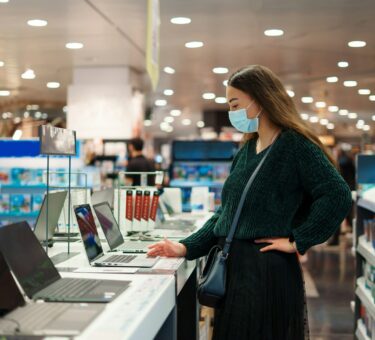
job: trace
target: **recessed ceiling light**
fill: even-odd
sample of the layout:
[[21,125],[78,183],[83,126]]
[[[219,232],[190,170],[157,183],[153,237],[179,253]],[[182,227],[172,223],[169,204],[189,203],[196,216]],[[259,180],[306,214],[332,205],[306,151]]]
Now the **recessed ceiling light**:
[[343,116],[347,116],[349,112],[348,110],[344,109],[340,109],[339,111],[339,115]]
[[313,123],[318,123],[319,122],[319,118],[316,116],[311,116],[309,119],[310,122]]
[[168,134],[169,133],[173,132],[174,128],[173,127],[169,125],[169,126],[165,128],[165,130]]
[[164,121],[168,123],[170,123],[174,122],[174,117],[168,116],[164,118]]
[[370,95],[369,98],[370,101],[375,101],[375,95]]
[[228,68],[224,67],[216,67],[212,69],[213,73],[218,74],[224,74],[228,73],[229,69],[228,71]]
[[375,115],[373,115],[372,118],[373,121],[375,121]]
[[320,124],[324,126],[328,125],[329,123],[328,119],[320,119]]
[[30,117],[30,113],[27,111],[25,111],[24,114],[24,118],[29,118]]
[[307,97],[302,97],[301,100],[303,103],[313,103],[314,99],[313,101],[313,97],[305,96]]
[[344,80],[343,85],[346,87],[356,87],[358,85],[357,81],[349,80],[345,81]]
[[288,93],[289,97],[293,98],[295,96],[295,92],[291,90],[287,90],[287,95]]
[[335,126],[333,123],[329,123],[329,125],[328,123],[326,127],[328,128],[326,129],[332,130],[336,127]]
[[170,111],[171,116],[177,117],[181,115],[181,110],[175,109],[174,109]]
[[0,92],[0,96],[9,96],[10,95],[10,91],[6,90],[1,90]]
[[204,46],[203,42],[199,41],[193,41],[185,43],[185,47],[190,48],[199,48]]
[[164,67],[164,72],[168,74],[173,74],[175,73],[175,69],[171,68],[173,67],[166,66],[168,67]]
[[306,121],[307,120],[309,120],[309,115],[306,113],[301,113],[300,115],[302,119]]
[[363,95],[369,95],[371,94],[371,90],[369,89],[359,89],[358,92],[358,94]]
[[224,97],[216,97],[215,100],[216,103],[221,104],[225,104],[227,101],[228,100]]
[[35,112],[34,116],[36,119],[40,119],[42,117],[42,113],[40,111],[36,111],[38,112]]
[[199,128],[203,128],[205,125],[206,124],[202,121],[198,121],[197,123],[197,127]]
[[226,88],[228,85],[228,80],[224,80],[223,83],[223,84]]
[[369,131],[370,130],[370,126],[368,125],[364,125],[363,128],[364,131]]
[[15,117],[13,121],[15,124],[19,124],[21,122],[21,118],[19,117]]
[[171,89],[168,89],[164,90],[164,95],[168,96],[172,96],[174,93],[175,92]]
[[183,119],[182,122],[183,125],[187,126],[191,124],[191,120],[189,119]]
[[323,101],[319,101],[315,103],[315,106],[318,108],[325,108],[326,107],[326,103]]
[[329,112],[338,112],[339,111],[339,107],[337,106],[329,106],[328,109]]
[[182,25],[189,24],[191,23],[191,19],[187,17],[175,17],[170,20],[170,22],[173,24]]
[[354,48],[359,48],[364,47],[366,46],[366,42],[364,41],[350,41],[349,43],[348,41],[348,46]]
[[46,20],[40,19],[31,19],[33,20],[28,20],[27,23],[29,26],[38,27],[42,27],[47,26],[48,22]]
[[159,99],[157,100],[156,100],[154,104],[156,105],[154,106],[165,106],[167,105],[167,101],[163,99]]
[[210,100],[215,99],[216,95],[213,93],[204,93],[202,96],[203,99]]
[[361,119],[359,121],[358,119],[356,126],[361,128],[365,125],[365,121]]
[[353,112],[352,112],[348,114],[348,118],[351,119],[357,119],[358,117],[357,113]]
[[152,125],[152,121],[150,120],[144,120],[144,124],[143,122],[144,126],[148,127]]
[[82,43],[78,42],[70,42],[66,44],[65,47],[69,49],[79,49],[83,48],[84,45]]
[[338,77],[334,76],[329,76],[331,77],[327,77],[326,80],[328,83],[334,83],[338,82]]
[[284,31],[280,29],[268,29],[264,31],[264,35],[268,36],[269,37],[275,37],[282,36],[284,33]]
[[36,76],[35,75],[34,71],[31,69],[27,69],[21,76],[22,79],[35,79]]
[[349,65],[350,64],[346,61],[341,61],[337,63],[338,67],[343,68],[347,68]]
[[5,63],[4,61],[0,61],[0,67],[2,67],[6,64]]
[[55,89],[60,87],[60,83],[58,82],[48,82],[46,85],[48,88]]
[[0,3],[8,3],[10,1],[8,0],[0,0]]
[[42,119],[47,119],[48,118],[48,114],[47,113],[43,113],[42,115]]

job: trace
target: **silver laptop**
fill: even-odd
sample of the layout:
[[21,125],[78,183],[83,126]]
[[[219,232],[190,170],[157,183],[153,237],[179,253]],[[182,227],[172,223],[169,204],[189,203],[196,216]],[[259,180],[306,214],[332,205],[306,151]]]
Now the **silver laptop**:
[[103,249],[98,234],[97,228],[94,219],[93,213],[90,206],[87,204],[75,206],[74,209],[87,256],[91,265],[97,266],[120,267],[138,267],[151,268],[159,259],[154,257],[149,257],[143,254],[131,254],[127,255],[121,254],[122,255],[112,254],[104,254]]
[[[42,242],[48,241],[52,239],[55,233],[58,223],[67,195],[67,191],[60,191],[58,192],[48,193],[48,224],[47,221],[47,195],[44,196],[43,202],[38,216],[35,225],[34,232],[38,240]],[[48,234],[46,234],[46,223],[48,226],[47,230]]]
[[79,335],[104,309],[104,304],[98,304],[46,303],[31,302],[27,304],[12,275],[1,253],[0,254],[0,334],[3,335],[9,334],[26,335],[69,336]]
[[98,219],[102,229],[106,238],[111,251],[121,251],[125,253],[147,253],[149,249],[148,250],[148,245],[154,244],[156,241],[125,241],[121,233],[112,211],[110,207],[107,202],[102,203],[93,205],[95,213]]

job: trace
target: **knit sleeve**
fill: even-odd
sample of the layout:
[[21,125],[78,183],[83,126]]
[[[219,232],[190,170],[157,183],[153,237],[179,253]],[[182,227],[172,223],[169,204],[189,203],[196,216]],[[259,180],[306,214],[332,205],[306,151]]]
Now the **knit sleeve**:
[[311,198],[312,202],[306,219],[301,225],[293,229],[293,236],[298,250],[300,254],[304,254],[310,247],[325,242],[335,231],[339,226],[349,211],[352,203],[351,192],[347,184],[319,147],[305,138],[299,138],[297,145],[297,150],[295,153],[299,177],[303,188]]
[[[179,241],[180,243],[184,244],[187,249],[186,259],[191,260],[207,255],[209,251],[216,243],[217,239],[213,231],[222,211],[222,207],[220,207],[214,215],[205,223],[203,227],[196,232],[184,239]],[[232,172],[235,167],[238,160],[241,155],[246,144],[237,152],[235,156],[231,166],[230,172]]]

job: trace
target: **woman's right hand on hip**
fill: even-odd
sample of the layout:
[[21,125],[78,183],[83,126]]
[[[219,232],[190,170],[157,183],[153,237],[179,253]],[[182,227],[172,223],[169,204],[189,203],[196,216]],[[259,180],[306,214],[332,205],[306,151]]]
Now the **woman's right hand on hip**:
[[171,241],[166,238],[164,240],[154,244],[148,246],[149,250],[147,254],[149,256],[155,256],[176,257],[182,257],[186,256],[186,251],[187,253],[186,247],[181,243],[175,241]]

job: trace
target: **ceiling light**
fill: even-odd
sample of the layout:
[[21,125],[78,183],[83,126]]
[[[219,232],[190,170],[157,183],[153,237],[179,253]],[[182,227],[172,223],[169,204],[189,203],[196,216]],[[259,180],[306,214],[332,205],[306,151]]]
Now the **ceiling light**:
[[361,126],[365,125],[365,121],[362,119],[361,119],[357,121],[357,125],[360,126]]
[[328,119],[320,119],[320,124],[324,126],[328,125],[329,123]]
[[0,61],[0,67],[2,67],[6,64],[5,63],[4,61]]
[[323,101],[319,101],[315,103],[315,106],[318,108],[325,108],[326,107],[326,103]]
[[164,95],[168,96],[172,96],[174,93],[175,92],[171,89],[168,89],[164,90]]
[[0,96],[9,96],[10,95],[10,91],[6,90],[1,90],[0,92]]
[[170,123],[174,122],[174,117],[168,116],[164,118],[164,121],[168,123]]
[[348,81],[344,81],[343,84],[345,87],[356,87],[358,85],[357,81],[349,80]]
[[0,0],[0,3],[8,3],[10,1],[8,0]]
[[368,125],[364,125],[363,128],[364,131],[369,131],[370,130],[370,126]]
[[275,37],[282,36],[284,33],[284,31],[280,29],[269,29],[264,31],[264,35],[268,36],[269,37]]
[[167,122],[163,122],[161,123],[160,124],[160,129],[164,131],[169,127],[169,124]]
[[187,17],[175,17],[170,20],[170,22],[173,24],[182,25],[189,24],[191,23],[191,19]]
[[336,127],[335,126],[333,123],[329,123],[329,125],[328,123],[326,127],[328,128],[326,129],[332,130]]
[[348,46],[354,48],[359,48],[364,47],[366,46],[366,42],[364,41],[350,41],[349,43],[348,41]]
[[66,106],[65,105],[62,109],[63,112],[66,113],[68,112],[68,107]]
[[7,119],[8,118],[7,113],[4,112],[2,115],[3,120],[4,119]]
[[341,61],[337,63],[338,67],[343,68],[347,68],[349,65],[349,63],[345,61]]
[[372,118],[373,121],[375,121],[375,115],[373,115]]
[[349,119],[357,119],[358,116],[357,113],[351,112],[353,113],[349,113],[348,116]]
[[144,126],[147,127],[151,126],[152,125],[152,121],[150,120],[144,120]]
[[313,101],[313,97],[305,96],[307,97],[302,97],[301,100],[303,103],[313,103],[314,99]]
[[48,82],[46,85],[48,88],[55,89],[60,87],[60,83],[58,82]]
[[329,106],[328,109],[329,112],[338,112],[339,111],[339,107],[337,106]]
[[48,114],[47,113],[43,113],[42,115],[42,119],[47,119],[48,118]]
[[78,42],[70,42],[66,44],[65,47],[69,49],[79,49],[83,48],[84,45],[82,43]]
[[173,67],[166,66],[168,67],[164,67],[164,72],[168,74],[173,74],[175,73],[175,69],[171,68]]
[[202,96],[203,99],[210,100],[215,99],[216,95],[213,93],[204,93]]
[[33,20],[28,20],[27,23],[29,26],[38,27],[42,27],[47,26],[48,22],[46,20],[38,19],[31,19]]
[[181,115],[181,110],[175,109],[170,111],[171,116],[177,117]]
[[166,106],[167,105],[167,101],[163,99],[160,99],[156,100],[154,104],[156,105],[154,106],[160,106],[158,107],[162,106]]
[[165,131],[168,133],[174,132],[172,131],[174,130],[172,126],[169,126],[165,128]]
[[27,111],[25,111],[24,114],[24,118],[29,118],[30,117],[30,113]]
[[291,90],[287,90],[287,95],[288,93],[289,97],[293,98],[295,96],[295,92]]
[[15,117],[13,121],[14,123],[15,124],[19,124],[21,122],[21,118],[20,117],[16,117],[16,119]]
[[311,116],[309,119],[310,122],[313,123],[318,123],[319,122],[319,118],[316,116]]
[[215,100],[216,103],[221,104],[225,104],[227,101],[228,100],[224,97],[216,97]]
[[197,127],[199,128],[203,128],[205,125],[206,124],[202,121],[198,121],[197,123]]
[[39,111],[35,112],[34,118],[35,117],[36,119],[40,119],[42,117],[42,113]]
[[375,101],[375,95],[370,95],[369,98],[370,101]]
[[183,125],[187,126],[191,124],[191,120],[189,119],[183,119],[182,122]]
[[203,45],[203,42],[199,41],[193,41],[185,43],[185,47],[190,48],[198,48],[203,47],[204,43]]
[[226,88],[228,85],[228,80],[224,80],[223,83],[223,84]]
[[334,83],[338,82],[338,77],[334,76],[329,76],[331,77],[327,77],[326,80],[328,83]]
[[39,105],[35,104],[29,104],[31,105],[27,105],[26,108],[28,110],[37,110],[39,109]]
[[363,95],[369,95],[371,94],[371,90],[369,89],[359,89],[358,92],[358,94]]
[[344,109],[340,109],[339,111],[339,115],[343,116],[347,116],[349,112],[348,110]]
[[305,113],[301,113],[300,115],[302,119],[306,121],[307,120],[309,120],[309,115]]
[[13,117],[13,113],[11,112],[7,112],[7,116],[8,118],[12,118]]
[[218,74],[224,74],[228,73],[229,69],[228,71],[228,68],[224,67],[216,67],[212,69],[213,73]]
[[22,136],[22,130],[17,129],[14,133],[12,139],[15,140],[20,140]]
[[35,75],[34,71],[31,69],[27,69],[21,76],[22,79],[35,79],[36,76]]

